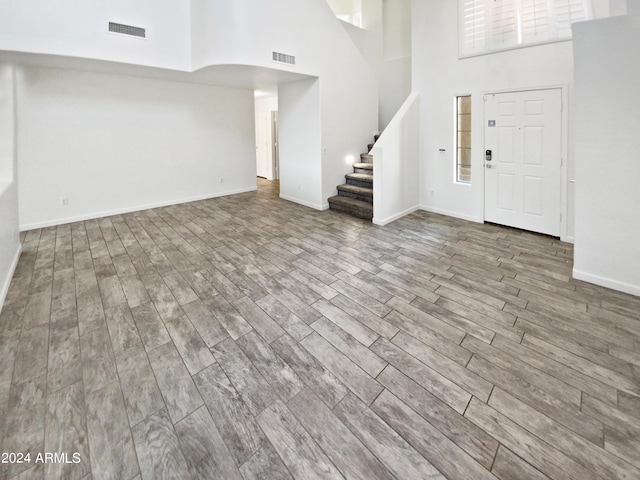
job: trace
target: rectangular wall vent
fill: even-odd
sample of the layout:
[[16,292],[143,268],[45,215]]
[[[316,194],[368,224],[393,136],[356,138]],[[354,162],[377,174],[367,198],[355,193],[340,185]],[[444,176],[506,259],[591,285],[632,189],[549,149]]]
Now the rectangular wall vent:
[[143,28],[126,25],[112,22],[109,22],[109,32],[112,32],[127,35],[139,37],[146,38],[146,30]]
[[273,61],[280,63],[288,64],[291,65],[295,65],[296,63],[295,56],[285,54],[277,52],[273,51],[275,52],[272,52],[272,57]]

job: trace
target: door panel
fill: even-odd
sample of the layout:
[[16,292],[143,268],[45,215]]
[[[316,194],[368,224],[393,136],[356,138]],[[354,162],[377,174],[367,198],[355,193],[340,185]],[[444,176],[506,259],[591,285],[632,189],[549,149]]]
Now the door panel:
[[497,103],[498,107],[498,114],[502,117],[512,117],[515,113],[515,102],[511,101],[504,100]]
[[544,129],[541,127],[524,127],[524,164],[530,166],[543,166],[544,138]]
[[487,95],[485,105],[485,149],[492,151],[492,159],[485,162],[485,220],[492,222],[556,236],[560,236],[562,123],[561,118],[562,99],[560,89],[543,90]]
[[514,174],[500,173],[498,175],[498,210],[509,212],[514,212],[514,200],[515,178]]
[[514,140],[515,136],[514,127],[508,126],[498,127],[498,139],[496,143],[496,148],[492,150],[502,159],[502,163],[512,163],[515,159]]
[[543,203],[542,199],[543,195],[543,190],[544,178],[528,176],[524,178],[524,198],[525,202],[524,207],[524,213],[527,215],[533,215],[539,217],[543,215]]
[[544,108],[544,101],[536,100],[529,100],[524,102],[525,115],[539,115],[543,114]]

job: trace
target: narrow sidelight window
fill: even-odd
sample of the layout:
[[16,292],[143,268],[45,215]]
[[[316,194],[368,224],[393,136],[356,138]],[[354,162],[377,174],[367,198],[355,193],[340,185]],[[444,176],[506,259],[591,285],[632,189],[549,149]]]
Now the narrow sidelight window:
[[458,96],[456,99],[456,136],[457,140],[456,159],[456,181],[462,183],[471,183],[471,96]]

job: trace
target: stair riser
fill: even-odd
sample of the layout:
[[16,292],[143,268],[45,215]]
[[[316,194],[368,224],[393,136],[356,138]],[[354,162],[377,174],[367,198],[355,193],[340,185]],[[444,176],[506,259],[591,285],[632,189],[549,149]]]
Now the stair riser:
[[372,170],[370,169],[362,168],[358,168],[354,167],[354,173],[359,173],[368,175],[372,175]]
[[371,155],[367,154],[361,154],[360,162],[363,163],[368,163],[372,164],[373,162],[373,158]]
[[367,220],[372,220],[372,213],[369,211],[360,210],[352,207],[347,207],[340,205],[335,204],[330,201],[330,208],[333,210],[338,211],[349,214],[353,216]]
[[346,182],[347,184],[357,186],[359,187],[372,189],[372,183],[348,178],[347,177]]
[[338,191],[338,195],[350,198],[357,200],[363,201],[368,203],[373,204],[373,200],[372,196],[361,195],[350,192],[344,191]]

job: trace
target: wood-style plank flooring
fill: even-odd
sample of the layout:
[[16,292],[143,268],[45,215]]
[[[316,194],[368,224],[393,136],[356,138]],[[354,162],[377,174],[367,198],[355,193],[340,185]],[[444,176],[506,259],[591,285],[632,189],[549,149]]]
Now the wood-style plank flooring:
[[[24,249],[0,318],[0,452],[31,454],[31,463],[0,463],[0,478],[103,479],[393,479],[628,479],[640,479],[640,299],[572,280],[572,247],[555,239],[492,225],[481,225],[418,211],[383,228],[338,213],[314,211],[277,198],[272,189],[25,232],[22,237]],[[56,461],[36,462],[38,454],[57,454]]]

